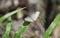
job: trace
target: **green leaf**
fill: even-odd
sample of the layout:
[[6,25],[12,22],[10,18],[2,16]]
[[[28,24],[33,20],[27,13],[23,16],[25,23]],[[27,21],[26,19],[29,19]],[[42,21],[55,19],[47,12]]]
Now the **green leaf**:
[[3,36],[1,37],[4,38],[8,38],[9,36],[9,34],[11,29],[12,21],[11,23],[11,18],[8,18],[8,23],[6,27],[6,30]]
[[30,22],[25,21],[22,26],[21,25],[15,33],[13,37],[14,38],[20,38],[23,33],[28,26],[29,23],[30,25]]
[[58,22],[59,22],[60,18],[60,13],[59,13],[50,25],[49,27],[44,34],[43,38],[48,38],[49,36],[52,32]]
[[9,17],[20,11],[21,11],[25,8],[19,8],[14,11],[9,13],[8,13],[5,15],[1,17],[0,18],[0,22],[2,22]]

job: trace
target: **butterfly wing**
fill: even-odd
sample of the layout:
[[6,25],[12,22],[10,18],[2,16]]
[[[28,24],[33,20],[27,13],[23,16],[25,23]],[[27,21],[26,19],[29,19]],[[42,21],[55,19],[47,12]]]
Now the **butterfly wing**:
[[25,18],[25,20],[31,22],[36,21],[40,13],[38,10],[36,13],[29,16]]
[[30,17],[26,17],[25,20],[26,21],[33,22],[33,21]]
[[38,10],[36,13],[31,15],[30,17],[34,20],[37,20],[38,16],[39,18],[40,12]]

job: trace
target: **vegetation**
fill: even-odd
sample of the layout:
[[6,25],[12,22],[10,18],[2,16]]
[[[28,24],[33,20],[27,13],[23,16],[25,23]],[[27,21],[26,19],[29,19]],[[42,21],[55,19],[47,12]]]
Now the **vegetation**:
[[[6,26],[6,30],[3,36],[1,37],[4,38],[8,38],[9,36],[9,35],[11,28],[11,24],[12,24],[11,20],[11,16],[16,13],[24,9],[25,8],[20,8],[16,10],[5,15],[1,17],[0,16],[0,20],[1,24],[5,19],[8,19],[8,22]],[[56,25],[60,19],[60,12],[52,22],[49,27],[46,31],[43,36],[43,38],[48,38],[49,36],[52,32]],[[29,23],[30,25],[30,22],[25,21],[18,29],[15,33],[13,37],[14,38],[20,38],[22,34],[28,26]]]

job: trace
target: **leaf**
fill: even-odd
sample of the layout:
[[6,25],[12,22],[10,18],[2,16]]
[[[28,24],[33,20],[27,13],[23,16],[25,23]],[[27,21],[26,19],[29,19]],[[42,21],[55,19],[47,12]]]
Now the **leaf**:
[[22,8],[19,8],[12,12],[8,13],[5,15],[1,17],[0,18],[0,22],[2,22],[9,17],[20,11],[21,11],[26,7]]
[[4,38],[8,38],[9,36],[9,34],[11,29],[12,21],[11,23],[11,18],[9,16],[8,21],[8,23],[6,27],[6,30],[3,36],[1,37]]
[[28,26],[29,23],[30,25],[30,22],[25,21],[22,26],[21,25],[15,33],[13,37],[14,38],[20,38],[23,33]]
[[58,22],[59,22],[60,18],[60,13],[59,13],[50,25],[44,34],[43,38],[48,38],[49,36],[52,32]]

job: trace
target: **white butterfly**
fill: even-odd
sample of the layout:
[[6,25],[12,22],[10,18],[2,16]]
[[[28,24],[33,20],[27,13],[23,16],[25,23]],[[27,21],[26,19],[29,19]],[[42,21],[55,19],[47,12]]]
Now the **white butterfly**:
[[33,22],[36,21],[40,14],[40,12],[39,11],[35,11],[37,12],[25,18],[25,21]]

